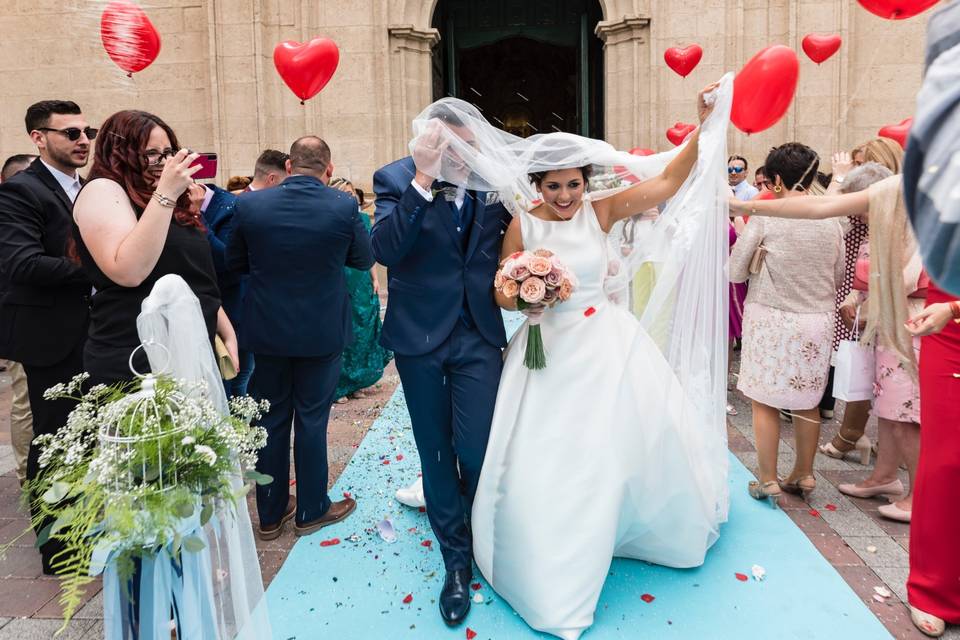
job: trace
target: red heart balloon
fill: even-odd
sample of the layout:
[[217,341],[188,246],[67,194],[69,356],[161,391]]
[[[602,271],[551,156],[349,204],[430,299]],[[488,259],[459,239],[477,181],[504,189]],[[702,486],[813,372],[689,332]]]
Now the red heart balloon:
[[161,47],[160,36],[149,19],[140,7],[127,0],[114,0],[106,6],[101,16],[101,39],[104,47],[111,60],[130,75],[135,72],[139,72],[151,64],[158,55]]
[[746,63],[735,78],[731,120],[739,129],[749,134],[765,130],[780,120],[791,104],[796,88],[799,72],[799,63],[796,53],[791,49],[783,45],[774,45],[761,50]]
[[876,15],[886,19],[895,20],[907,19],[924,11],[938,2],[938,0],[858,0],[859,3],[867,10]]
[[894,125],[888,125],[881,128],[878,132],[878,136],[888,138],[897,142],[902,148],[906,149],[908,135],[914,119],[910,117],[905,119],[898,124]]
[[644,148],[636,147],[629,150],[629,154],[640,156],[647,156],[652,155],[656,152],[650,149]]
[[280,76],[301,102],[311,98],[324,88],[336,71],[339,61],[339,51],[337,46],[332,40],[322,37],[316,37],[305,43],[300,43],[293,41],[283,41],[274,48],[274,64]]
[[840,47],[842,43],[842,39],[840,35],[836,34],[825,35],[815,34],[807,34],[802,41],[802,49],[810,59],[819,65],[834,55]]
[[699,45],[694,44],[683,48],[673,47],[667,49],[664,54],[664,58],[666,63],[671,69],[682,77],[686,77],[699,63],[702,57],[703,51]]
[[687,136],[695,130],[696,126],[692,124],[677,122],[674,126],[667,130],[666,136],[670,142],[677,146],[678,146],[685,140]]

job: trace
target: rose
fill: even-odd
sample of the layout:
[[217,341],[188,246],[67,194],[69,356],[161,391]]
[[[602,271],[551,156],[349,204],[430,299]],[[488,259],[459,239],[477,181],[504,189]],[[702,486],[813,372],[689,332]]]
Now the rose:
[[520,287],[519,293],[522,300],[529,304],[539,304],[543,299],[546,292],[546,287],[542,279],[535,277],[530,277],[523,281]]
[[500,290],[505,282],[505,278],[502,271],[497,271],[495,275],[494,282],[494,288]]
[[550,306],[557,302],[559,294],[557,289],[546,288],[542,303],[547,306]]
[[554,252],[544,249],[539,249],[534,252],[534,256],[548,258],[554,257]]
[[508,298],[516,298],[520,290],[520,286],[517,281],[507,279],[503,284],[501,291],[502,295]]
[[510,271],[506,272],[506,276],[511,279],[521,282],[527,279],[530,274],[529,269],[525,265],[518,263],[514,263]]
[[510,255],[507,259],[510,260],[516,260],[523,256],[524,252],[522,251],[517,251]]
[[555,288],[559,286],[563,279],[563,275],[561,271],[556,269],[554,269],[544,276],[544,281],[548,288]]
[[560,302],[564,302],[568,300],[571,296],[573,291],[573,286],[572,282],[568,279],[564,279],[561,283],[558,292]]
[[532,275],[541,277],[550,273],[552,266],[550,260],[546,257],[534,255],[530,260],[528,264],[528,269]]

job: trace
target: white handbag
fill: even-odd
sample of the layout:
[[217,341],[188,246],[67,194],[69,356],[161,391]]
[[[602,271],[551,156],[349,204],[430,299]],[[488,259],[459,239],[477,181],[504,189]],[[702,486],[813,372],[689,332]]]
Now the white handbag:
[[835,361],[833,397],[849,402],[855,401],[872,400],[874,396],[875,366],[875,350],[873,346],[866,346],[860,343],[859,334],[860,307],[858,305],[854,325],[854,336],[852,340],[840,340]]

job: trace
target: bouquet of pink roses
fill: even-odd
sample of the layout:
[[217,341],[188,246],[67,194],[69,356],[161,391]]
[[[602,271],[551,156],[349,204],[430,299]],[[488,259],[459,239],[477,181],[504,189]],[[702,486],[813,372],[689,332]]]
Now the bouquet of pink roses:
[[[496,290],[506,297],[517,300],[517,308],[521,310],[537,306],[551,307],[570,298],[577,284],[574,274],[563,265],[550,250],[539,249],[535,251],[522,251],[512,254],[503,261],[495,276],[494,283]],[[543,369],[546,365],[546,358],[538,319],[530,318],[528,336],[524,360],[524,364],[530,369]]]

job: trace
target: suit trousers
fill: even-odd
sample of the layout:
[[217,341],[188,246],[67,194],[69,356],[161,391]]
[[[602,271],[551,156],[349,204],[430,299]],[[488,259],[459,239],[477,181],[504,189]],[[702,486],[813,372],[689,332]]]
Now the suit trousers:
[[476,329],[467,327],[463,321],[458,321],[451,335],[435,351],[419,356],[396,355],[396,364],[401,380],[421,461],[424,491],[428,517],[439,544],[447,571],[472,567],[472,541],[469,518],[487,446],[502,366],[502,350],[486,341]]
[[[45,400],[43,394],[49,388],[57,384],[69,382],[73,377],[83,371],[83,341],[79,341],[65,358],[50,366],[23,365],[26,376],[30,406],[33,417],[33,436],[56,433],[66,422],[69,414],[76,405],[75,401],[69,399]],[[44,573],[53,573],[52,560],[62,547],[61,543],[51,539],[40,548]],[[39,463],[40,449],[31,443],[28,453],[26,475],[28,480],[36,479],[40,472]],[[34,528],[38,534],[50,522],[49,517]],[[32,508],[32,516],[37,517],[37,510]]]
[[256,365],[251,383],[252,395],[259,400],[269,400],[270,408],[259,423],[267,432],[267,443],[258,456],[257,471],[273,477],[273,482],[256,488],[257,508],[261,526],[275,524],[281,520],[288,503],[290,483],[289,477],[291,425],[294,431],[294,463],[297,486],[296,523],[301,524],[320,518],[332,505],[327,492],[328,476],[327,426],[341,367],[341,355],[322,357],[290,357],[255,354]]
[[22,364],[10,361],[9,366],[12,391],[12,399],[10,417],[10,433],[18,480],[22,484],[26,478],[26,470],[27,460],[30,444],[33,438],[33,419],[30,406],[26,376]]

